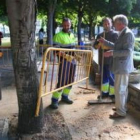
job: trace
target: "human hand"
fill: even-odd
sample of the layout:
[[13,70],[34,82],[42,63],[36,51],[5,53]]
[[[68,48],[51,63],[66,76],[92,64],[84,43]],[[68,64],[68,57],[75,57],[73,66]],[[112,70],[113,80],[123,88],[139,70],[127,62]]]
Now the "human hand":
[[104,52],[104,57],[108,57],[113,56],[113,51],[111,50]]
[[103,37],[101,37],[97,40],[101,43],[104,44],[105,40]]

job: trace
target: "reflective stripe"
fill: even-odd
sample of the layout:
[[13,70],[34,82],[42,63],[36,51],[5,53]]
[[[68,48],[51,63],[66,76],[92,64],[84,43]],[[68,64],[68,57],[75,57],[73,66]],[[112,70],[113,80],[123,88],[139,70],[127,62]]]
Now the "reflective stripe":
[[54,92],[52,98],[59,99],[61,96],[62,92]]
[[63,95],[64,95],[68,96],[70,92],[71,88],[65,88],[63,91]]
[[109,95],[114,95],[114,86],[112,86],[110,85],[109,91]]
[[109,83],[104,83],[106,84],[102,84],[101,90],[103,90],[101,91],[105,93],[109,92]]

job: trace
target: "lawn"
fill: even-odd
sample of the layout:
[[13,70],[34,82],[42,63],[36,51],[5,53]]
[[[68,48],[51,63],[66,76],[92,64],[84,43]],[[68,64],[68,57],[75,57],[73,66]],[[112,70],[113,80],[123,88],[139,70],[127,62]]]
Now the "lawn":
[[136,37],[135,39],[136,41],[140,41],[140,37]]
[[10,39],[10,37],[6,37],[2,38],[2,46],[11,46]]

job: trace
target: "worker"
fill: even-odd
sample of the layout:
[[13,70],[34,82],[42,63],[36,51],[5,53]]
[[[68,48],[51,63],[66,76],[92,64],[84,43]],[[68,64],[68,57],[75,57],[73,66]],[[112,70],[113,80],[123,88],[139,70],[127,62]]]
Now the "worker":
[[[76,63],[74,59],[69,60],[65,57],[63,60],[64,55],[66,56],[66,54],[63,54],[61,52],[60,61],[58,76],[58,80],[57,87],[55,88],[59,88],[68,84],[72,83],[74,80],[75,71],[76,67]],[[65,48],[72,49],[75,45],[75,40],[76,42],[73,32],[72,34],[70,30],[71,26],[71,22],[69,18],[64,18],[62,22],[62,27],[64,28],[60,32],[54,35],[53,41],[54,45],[59,46],[61,48]],[[69,97],[70,89],[71,91],[72,86],[69,86],[69,87],[62,89],[64,90],[54,92],[52,96],[51,108],[56,109],[58,108],[59,99],[61,96],[61,101],[68,104],[72,104],[73,102]],[[68,53],[67,55],[70,56]],[[60,52],[59,53],[60,55]]]

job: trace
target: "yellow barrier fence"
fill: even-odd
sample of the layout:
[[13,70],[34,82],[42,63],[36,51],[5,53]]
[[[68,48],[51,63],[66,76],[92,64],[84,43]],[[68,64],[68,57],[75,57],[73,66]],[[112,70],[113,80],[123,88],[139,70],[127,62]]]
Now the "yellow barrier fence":
[[[86,80],[86,87],[88,87],[89,76],[91,63],[92,57],[93,59],[91,47],[86,46],[86,48],[82,50],[80,49],[76,49],[80,46],[76,46],[75,49],[66,49],[51,47],[47,49],[44,53],[43,58],[41,72],[39,90],[37,104],[36,112],[35,115],[38,116],[40,107],[41,98],[51,93],[61,90],[65,88]],[[53,53],[53,57],[51,57],[52,55]],[[59,87],[58,85],[59,83]]]
[[11,69],[13,67],[12,64],[12,59],[11,50],[11,46],[0,46],[0,68],[10,69],[9,68]]

